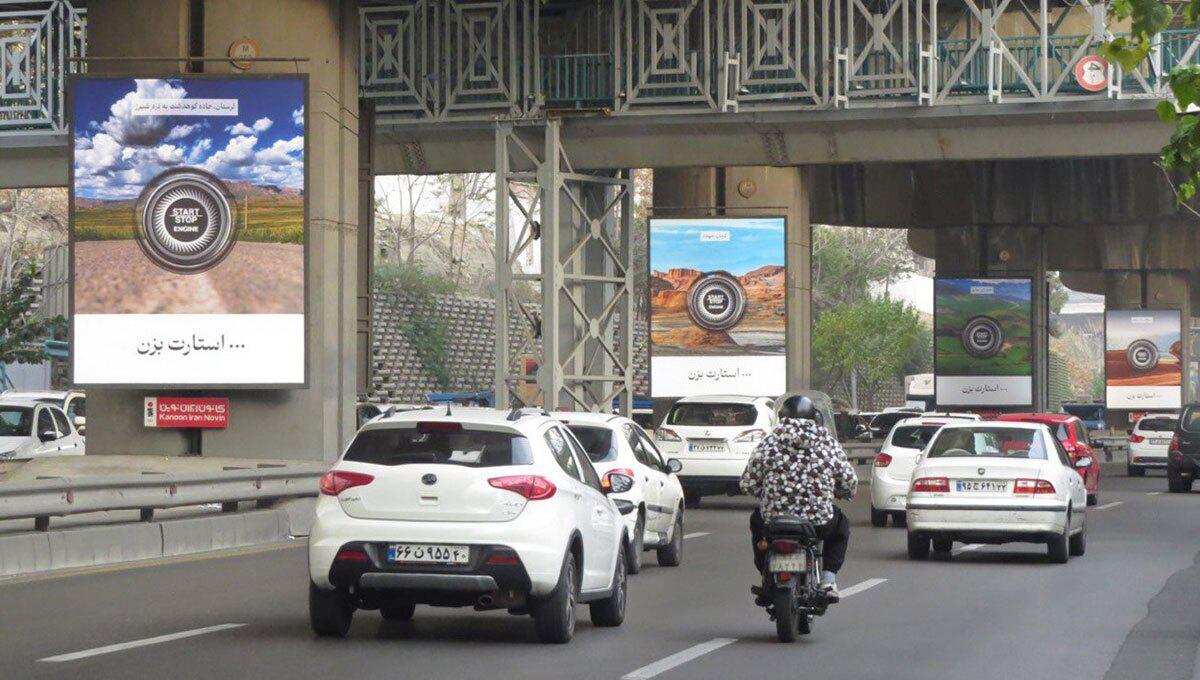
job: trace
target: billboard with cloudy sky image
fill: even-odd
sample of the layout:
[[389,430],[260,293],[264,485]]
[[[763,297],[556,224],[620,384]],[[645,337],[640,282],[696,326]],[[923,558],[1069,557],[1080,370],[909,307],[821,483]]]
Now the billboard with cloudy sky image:
[[292,386],[305,384],[305,103],[307,82],[303,76],[274,77],[188,77],[164,79],[81,77],[71,82],[73,168],[71,227],[73,282],[73,379],[79,384]]

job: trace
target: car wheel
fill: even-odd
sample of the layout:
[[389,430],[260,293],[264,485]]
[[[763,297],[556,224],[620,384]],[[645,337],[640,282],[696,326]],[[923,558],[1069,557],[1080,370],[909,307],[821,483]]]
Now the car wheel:
[[701,503],[701,497],[699,493],[692,491],[685,491],[684,493],[685,503],[685,507],[690,508],[698,508]]
[[936,538],[932,540],[932,548],[933,552],[941,554],[947,554],[952,551],[953,543],[952,539],[946,538]]
[[1094,506],[1098,504],[1098,492],[1096,493],[1088,494],[1086,501],[1087,506]]
[[621,553],[616,561],[613,592],[605,599],[594,602],[589,605],[590,617],[594,625],[602,627],[613,627],[620,626],[624,620],[627,597],[627,576],[626,565],[628,548],[622,543]]
[[1128,465],[1127,468],[1127,472],[1128,476],[1133,477],[1143,477],[1146,471],[1143,467]]
[[907,536],[907,547],[908,555],[911,560],[925,560],[929,557],[930,551],[930,539],[926,536],[917,533],[909,532]]
[[1071,509],[1068,507],[1067,516],[1062,534],[1054,538],[1047,542],[1047,552],[1050,562],[1058,564],[1064,564],[1068,562],[1069,556],[1069,520]]
[[1080,532],[1070,537],[1069,542],[1069,555],[1075,557],[1084,555],[1086,551],[1086,538],[1087,528],[1086,519]]
[[380,605],[380,614],[385,620],[398,622],[409,621],[413,618],[415,610],[415,604],[411,602],[393,602]]
[[550,595],[535,602],[532,609],[537,635],[542,642],[560,644],[567,643],[572,639],[575,628],[575,608],[577,600],[576,568],[574,554],[568,553],[562,567],[558,583]]
[[658,564],[664,567],[675,567],[681,565],[684,536],[684,524],[682,507],[677,512],[675,523],[670,542],[665,546],[658,548],[656,552]]
[[886,527],[888,514],[884,511],[878,510],[872,506],[870,513],[871,524],[875,527]]
[[1190,491],[1192,485],[1190,480],[1184,480],[1179,477],[1168,476],[1168,491],[1172,493],[1186,493]]
[[346,594],[338,590],[323,590],[310,582],[309,595],[309,602],[310,624],[315,634],[322,637],[345,637],[349,631],[355,608]]
[[772,608],[776,623],[778,639],[782,642],[789,643],[793,642],[797,639],[799,631],[797,619],[803,615],[797,610],[793,602],[793,591],[788,588],[775,588],[772,595]]
[[626,567],[628,574],[636,574],[640,572],[642,566],[644,547],[644,541],[646,518],[644,510],[639,508],[638,515],[632,535],[630,539],[631,549],[625,551]]

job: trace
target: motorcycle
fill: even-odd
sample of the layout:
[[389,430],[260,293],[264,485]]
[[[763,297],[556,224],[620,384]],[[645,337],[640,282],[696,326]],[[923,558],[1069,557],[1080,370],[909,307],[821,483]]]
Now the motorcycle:
[[821,544],[810,521],[799,516],[785,515],[770,519],[765,528],[765,564],[760,602],[765,602],[766,609],[776,624],[777,634],[781,642],[794,642],[797,637],[811,632],[814,617],[824,615],[831,601],[820,584],[822,564],[820,548]]

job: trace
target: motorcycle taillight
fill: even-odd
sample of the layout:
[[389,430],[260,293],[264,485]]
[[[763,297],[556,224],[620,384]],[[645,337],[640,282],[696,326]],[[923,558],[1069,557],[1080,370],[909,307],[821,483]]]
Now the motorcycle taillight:
[[772,543],[772,550],[777,554],[792,554],[798,550],[799,546],[798,542],[791,540],[774,540]]

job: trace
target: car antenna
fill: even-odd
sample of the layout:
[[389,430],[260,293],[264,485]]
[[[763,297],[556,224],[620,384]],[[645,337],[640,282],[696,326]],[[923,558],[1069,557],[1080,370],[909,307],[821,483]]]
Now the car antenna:
[[445,416],[448,417],[452,417],[452,413],[451,408],[452,401],[447,401],[446,406],[446,411]]

